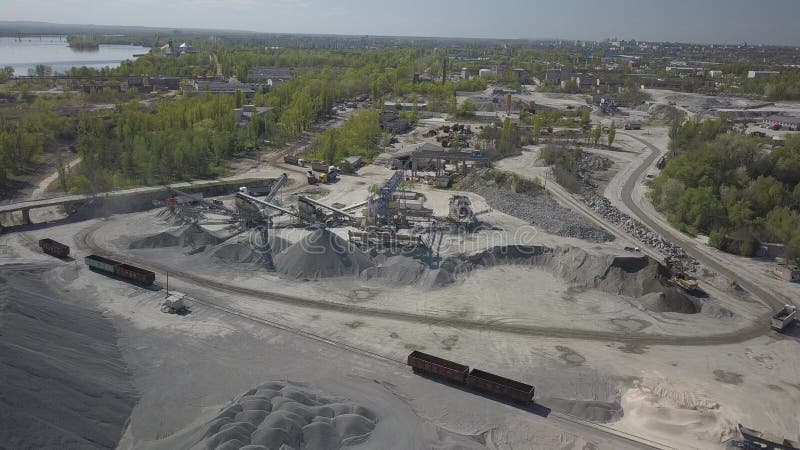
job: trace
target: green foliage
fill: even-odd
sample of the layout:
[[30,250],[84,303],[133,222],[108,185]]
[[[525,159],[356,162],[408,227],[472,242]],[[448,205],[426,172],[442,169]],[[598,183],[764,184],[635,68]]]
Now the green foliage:
[[354,114],[338,129],[330,129],[318,135],[313,144],[310,158],[322,160],[329,164],[336,164],[340,160],[349,156],[359,155],[369,159],[378,154],[382,133],[379,122],[379,113],[375,110],[360,110]]
[[67,40],[69,47],[79,50],[95,50],[99,48],[99,42],[94,38],[89,36],[73,35],[67,36]]
[[610,147],[612,146],[615,139],[616,133],[616,125],[614,121],[613,120],[609,128],[607,136],[608,146]]
[[723,119],[702,122],[692,119],[673,128],[671,145],[677,155],[668,159],[666,166],[652,184],[651,198],[656,208],[663,212],[674,225],[690,233],[709,233],[711,246],[746,255],[753,254],[757,240],[782,242],[788,255],[800,256],[800,160],[800,138],[788,137],[785,146],[766,153],[761,149],[759,138],[727,133],[727,121]]

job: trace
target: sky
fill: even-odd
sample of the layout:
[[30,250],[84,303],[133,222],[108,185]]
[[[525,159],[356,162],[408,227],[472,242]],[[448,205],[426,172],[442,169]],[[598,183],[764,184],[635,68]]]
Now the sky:
[[592,40],[611,38],[680,42],[800,45],[800,0],[391,0],[50,0],[0,0],[0,20],[44,21],[58,23],[250,30],[259,32],[499,38],[550,38]]

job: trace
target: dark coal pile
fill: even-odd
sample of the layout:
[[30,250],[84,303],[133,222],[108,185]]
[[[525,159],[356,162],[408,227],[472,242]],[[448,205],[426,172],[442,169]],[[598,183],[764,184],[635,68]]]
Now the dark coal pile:
[[0,272],[8,280],[0,279],[0,378],[2,385],[0,395],[0,447],[12,449],[41,448],[74,448],[87,449],[116,447],[135,402],[135,393],[124,361],[117,346],[116,332],[111,322],[100,313],[68,302],[42,285],[40,273],[16,271],[14,274]]
[[315,229],[295,244],[275,256],[274,260],[278,272],[292,279],[316,280],[326,278],[346,276],[357,276],[364,270],[376,265],[373,260],[366,254],[347,241],[326,229]]

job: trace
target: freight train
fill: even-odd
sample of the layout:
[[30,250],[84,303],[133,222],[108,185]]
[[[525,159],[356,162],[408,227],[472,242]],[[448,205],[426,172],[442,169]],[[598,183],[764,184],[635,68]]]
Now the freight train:
[[468,366],[414,350],[408,357],[407,363],[416,374],[425,373],[444,378],[458,384],[467,386],[473,389],[491,394],[523,404],[529,404],[533,401],[534,387],[520,382],[476,369],[470,370]]
[[60,258],[66,258],[70,253],[70,247],[66,245],[49,238],[39,240],[39,245],[42,249],[44,253]]
[[93,270],[110,275],[114,275],[141,285],[151,285],[155,280],[155,273],[150,271],[126,264],[96,255],[90,255],[85,258],[85,263]]

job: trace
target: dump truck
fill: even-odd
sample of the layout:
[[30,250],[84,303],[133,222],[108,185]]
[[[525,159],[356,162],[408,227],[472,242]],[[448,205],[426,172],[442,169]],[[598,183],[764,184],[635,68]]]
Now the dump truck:
[[305,160],[291,155],[285,155],[284,158],[284,163],[298,166],[303,167],[305,166]]
[[66,258],[70,253],[70,247],[66,245],[49,238],[39,240],[39,245],[45,253],[60,258]]
[[777,313],[771,317],[771,327],[777,331],[784,331],[795,320],[796,316],[797,310],[796,306],[792,305],[784,305],[784,307]]

